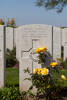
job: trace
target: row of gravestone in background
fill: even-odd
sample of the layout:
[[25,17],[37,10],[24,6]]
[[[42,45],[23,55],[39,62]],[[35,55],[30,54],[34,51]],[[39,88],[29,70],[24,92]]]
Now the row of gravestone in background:
[[[66,28],[62,29],[57,27],[53,27],[49,25],[46,25],[34,24],[32,25],[24,25],[14,29],[9,27],[0,26],[0,87],[4,87],[5,83],[5,48],[6,48],[13,49],[14,46],[16,46],[16,56],[19,61],[19,82],[20,90],[24,90],[28,89],[29,85],[30,85],[29,81],[24,81],[24,78],[28,76],[28,74],[25,75],[24,71],[22,71],[28,67],[32,72],[33,68],[34,68],[38,66],[39,67],[41,66],[36,63],[38,62],[33,62],[30,58],[30,54],[32,51],[32,50],[42,46],[46,45],[48,49],[53,56],[54,59],[62,57],[61,56],[61,47],[63,44],[64,48],[64,60],[67,56],[67,52],[66,54],[67,48],[67,30]],[[6,43],[6,47],[5,47],[5,43]]]
[[[25,37],[29,38],[29,34],[30,32],[33,37],[32,32],[35,36],[35,34],[38,35],[40,35],[36,38],[38,43],[39,39],[38,41],[39,37],[41,36],[42,38],[39,40],[44,39],[39,43],[40,46],[45,45],[46,45],[53,56],[55,58],[60,58],[61,56],[61,46],[64,46],[64,60],[67,56],[65,52],[66,52],[66,47],[67,43],[66,45],[67,41],[66,36],[67,32],[67,28],[62,28],[64,29],[57,27],[53,27],[49,25],[33,24],[35,25],[24,25],[20,27],[16,28],[7,27],[5,28],[6,38],[6,48],[10,49],[11,51],[16,45],[17,51],[16,56],[18,60],[19,58],[19,49],[20,49],[18,45],[20,40],[21,42],[23,38],[23,36],[22,37],[21,39],[21,35],[24,35],[25,33],[26,36]],[[45,41],[44,42],[44,43],[41,42]],[[60,52],[57,51],[58,49],[59,51]],[[26,40],[25,43],[27,42]],[[31,36],[30,37],[31,39]],[[34,39],[33,40],[34,42]],[[28,47],[29,49],[29,46]]]

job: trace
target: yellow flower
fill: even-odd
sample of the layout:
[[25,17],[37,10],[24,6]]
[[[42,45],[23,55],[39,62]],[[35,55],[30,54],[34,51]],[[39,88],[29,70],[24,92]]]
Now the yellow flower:
[[37,72],[37,74],[41,74],[41,70],[43,69],[39,68]]
[[50,66],[51,65],[53,67],[57,66],[59,64],[56,62],[51,62]]
[[35,68],[34,70],[34,74],[37,74],[35,73],[40,74],[41,74],[41,70],[43,69],[39,68],[40,69]]
[[38,48],[36,49],[36,53],[38,53],[43,52],[47,50],[46,46],[41,47],[43,48]]
[[41,47],[45,50],[47,50],[49,49],[45,46]]
[[38,47],[36,50],[36,53],[39,53],[40,51],[40,49]]
[[38,69],[36,67],[34,70],[34,74],[38,72]]
[[66,80],[66,77],[63,75],[61,75],[61,79],[64,80]]
[[47,75],[49,72],[50,71],[46,68],[43,68],[41,72],[42,75]]

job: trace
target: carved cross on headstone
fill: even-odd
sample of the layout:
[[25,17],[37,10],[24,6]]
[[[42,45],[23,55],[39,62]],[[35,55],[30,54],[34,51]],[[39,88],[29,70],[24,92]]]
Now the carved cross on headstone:
[[34,65],[39,63],[38,62],[34,62],[31,58],[31,54],[33,50],[34,50],[38,47],[39,47],[40,44],[38,43],[40,43],[39,40],[40,39],[32,39],[32,47],[28,50],[22,50],[21,52],[21,56],[23,59],[27,59],[27,58],[31,60],[32,64],[31,68],[33,73],[33,68],[38,67]]

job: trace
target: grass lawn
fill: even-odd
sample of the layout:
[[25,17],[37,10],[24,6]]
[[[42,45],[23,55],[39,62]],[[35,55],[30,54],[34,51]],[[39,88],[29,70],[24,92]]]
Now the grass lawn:
[[[62,74],[66,76],[67,79],[67,70],[60,70],[60,72],[59,73],[55,72],[54,73],[54,77],[56,80],[60,80],[59,84],[64,87],[67,87],[67,80],[62,80],[61,77]],[[57,84],[57,83],[56,82],[56,84]]]
[[19,69],[17,68],[6,68],[6,85],[9,86],[14,86],[12,85],[16,86],[19,86]]
[[[19,69],[17,68],[6,68],[6,85],[9,86],[14,86],[12,85],[16,86],[19,86]],[[55,72],[54,75],[54,77],[61,79],[60,75],[63,74],[67,77],[67,70],[61,70],[59,74]],[[66,81],[62,81],[60,82],[61,86],[67,87],[67,79]]]

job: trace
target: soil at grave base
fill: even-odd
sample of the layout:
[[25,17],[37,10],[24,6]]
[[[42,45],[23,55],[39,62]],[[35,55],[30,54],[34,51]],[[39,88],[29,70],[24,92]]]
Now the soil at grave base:
[[[44,98],[39,97],[41,98],[35,97],[28,96],[23,99],[20,100],[46,100],[45,96]],[[61,97],[63,98],[59,100],[66,100],[67,100],[67,97]],[[49,99],[52,100],[57,100],[59,99]]]
[[[46,100],[45,96],[41,95],[39,97],[31,96],[26,96],[25,95],[24,100]],[[66,88],[62,88],[60,93],[59,94],[62,98],[60,100],[67,100],[67,86]],[[49,99],[52,100],[57,100],[59,99]],[[23,100],[22,98],[21,100]]]
[[64,86],[61,90],[60,95],[62,96],[62,100],[67,100],[67,87],[64,88]]
[[[37,98],[37,97],[26,97],[24,100],[46,100],[46,98]],[[67,97],[62,97],[62,99],[59,100],[67,100]],[[50,100],[58,100],[58,99],[50,99]],[[23,100],[23,99],[22,99]]]
[[[37,97],[31,96],[27,96],[23,99],[26,100],[46,100],[46,98],[40,97],[41,98]],[[23,100],[22,98],[21,100]]]

